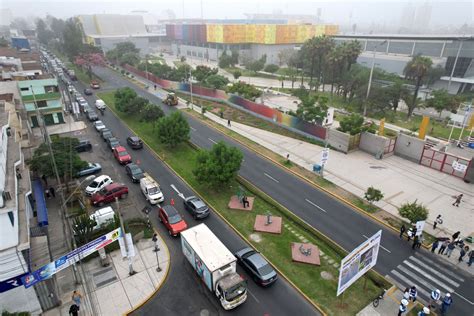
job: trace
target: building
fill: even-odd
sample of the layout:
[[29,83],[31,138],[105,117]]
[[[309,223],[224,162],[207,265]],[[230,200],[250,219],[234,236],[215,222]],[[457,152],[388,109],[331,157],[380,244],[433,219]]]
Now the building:
[[57,80],[58,79],[52,79],[28,80],[18,82],[18,86],[23,104],[26,111],[29,124],[33,127],[39,127],[37,113],[38,110],[42,115],[46,126],[65,123],[63,111],[63,104]]
[[[448,89],[448,84],[450,93],[455,94],[473,90],[474,80],[474,36],[470,35],[462,36],[426,35],[386,35],[382,34],[378,35],[370,34],[372,35],[337,35],[333,37],[337,43],[342,43],[345,41],[357,40],[361,43],[363,50],[361,55],[358,59],[358,63],[371,67],[374,52],[376,49],[376,63],[377,67],[389,72],[397,74],[401,76],[406,65],[415,55],[421,55],[429,57],[432,59],[434,67],[442,67],[445,71],[445,75],[437,82],[433,86],[434,89]],[[459,55],[450,85],[449,80],[458,53],[459,51]]]
[[27,274],[30,270],[29,264],[30,246],[30,221],[34,217],[32,193],[30,183],[29,172],[25,164],[20,144],[22,140],[22,125],[16,110],[13,98],[14,93],[0,94],[0,124],[1,128],[0,147],[0,256],[0,304],[2,311],[17,312],[25,311],[34,314],[39,314],[42,310],[34,288],[27,289],[22,286],[21,277]]
[[246,56],[252,59],[259,59],[264,53],[267,57],[267,63],[278,63],[278,52],[287,49],[293,49],[307,40],[315,36],[324,35],[336,35],[339,29],[337,25],[314,25],[292,24],[173,24],[166,25],[166,31],[168,39],[172,42],[171,47],[173,54],[193,57],[216,61],[224,51],[229,52],[235,50],[239,52],[240,56]]

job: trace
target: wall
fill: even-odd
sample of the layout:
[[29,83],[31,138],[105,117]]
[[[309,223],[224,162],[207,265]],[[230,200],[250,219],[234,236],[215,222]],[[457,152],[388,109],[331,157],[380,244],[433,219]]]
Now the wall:
[[140,49],[140,55],[143,56],[150,53],[150,46],[149,39],[146,37],[129,37],[123,36],[125,37],[113,38],[100,38],[100,45],[103,51],[106,52],[110,50],[115,48],[115,47],[118,43],[127,42],[131,42],[135,44],[136,48]]
[[[389,145],[390,139],[386,137],[377,135],[367,132],[362,132],[360,138],[359,149],[371,154],[375,155],[379,155],[384,152],[385,148]],[[390,156],[392,153],[382,155],[385,157]]]
[[407,135],[402,133],[401,132],[398,136],[394,151],[395,155],[399,156],[406,159],[414,162],[419,163],[425,144],[425,141],[412,136]]
[[267,64],[275,64],[279,65],[278,53],[286,49],[294,49],[295,45],[268,45],[256,44],[252,44],[251,46],[250,53],[250,57],[255,60],[258,59],[265,54],[267,55]]
[[341,132],[335,129],[328,129],[328,144],[332,146],[335,149],[342,152],[347,153],[350,151],[351,135]]

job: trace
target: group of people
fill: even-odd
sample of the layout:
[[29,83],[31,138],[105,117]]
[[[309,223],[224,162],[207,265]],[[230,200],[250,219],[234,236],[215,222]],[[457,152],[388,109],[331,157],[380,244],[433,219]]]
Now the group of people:
[[441,255],[447,255],[449,259],[453,251],[456,247],[456,245],[460,245],[460,253],[458,259],[459,263],[464,261],[464,258],[467,254],[467,262],[468,266],[471,266],[474,260],[474,250],[470,250],[469,246],[465,245],[464,244],[463,240],[459,238],[460,232],[459,231],[452,235],[452,239],[447,239],[443,241],[437,240],[432,244],[431,251],[433,254],[438,249],[437,253]]
[[69,315],[76,316],[78,315],[80,309],[82,296],[79,291],[75,290],[72,295],[72,299],[73,303],[70,307],[69,310]]
[[[431,310],[435,310],[440,303],[441,305],[441,314],[445,315],[449,308],[452,304],[453,300],[450,293],[446,293],[444,297],[441,300],[441,293],[439,289],[434,289],[431,293],[429,305],[424,307],[418,314],[418,316],[422,316],[429,315]],[[398,312],[398,316],[402,316],[403,314],[407,312],[407,308],[410,301],[415,302],[417,298],[418,293],[415,285],[410,288],[406,288],[403,294],[403,297],[400,303]]]
[[422,234],[418,234],[417,232],[417,228],[415,226],[411,227],[407,230],[406,226],[403,224],[400,229],[400,234],[399,236],[401,240],[403,237],[403,235],[406,231],[407,237],[407,238],[408,243],[413,237],[413,242],[412,249],[419,249],[421,246],[424,239]]

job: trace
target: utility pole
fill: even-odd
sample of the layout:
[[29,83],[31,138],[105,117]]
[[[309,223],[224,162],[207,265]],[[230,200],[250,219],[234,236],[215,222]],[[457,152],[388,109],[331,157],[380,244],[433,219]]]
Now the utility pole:
[[387,41],[385,40],[379,44],[375,45],[373,53],[372,63],[369,78],[368,87],[364,104],[363,113],[364,118],[366,116],[367,108],[367,101],[369,97],[372,81],[373,74],[375,63],[377,48],[379,46],[384,45]]
[[135,274],[137,273],[133,270],[132,259],[130,255],[130,254],[127,242],[126,236],[123,219],[122,213],[120,211],[120,207],[118,199],[116,196],[115,201],[116,199],[117,211],[120,222],[120,225],[123,237],[124,246],[126,251],[129,267],[129,275],[131,276]]

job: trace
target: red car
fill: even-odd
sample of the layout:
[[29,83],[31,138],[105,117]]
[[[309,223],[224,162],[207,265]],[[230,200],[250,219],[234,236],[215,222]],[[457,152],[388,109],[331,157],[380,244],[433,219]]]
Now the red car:
[[94,80],[92,80],[90,85],[92,89],[100,89],[100,85],[98,81]]
[[166,205],[159,208],[159,220],[164,224],[168,231],[171,236],[177,236],[181,232],[187,229],[187,225],[185,221],[174,207],[170,205]]
[[128,187],[123,184],[119,183],[113,183],[106,186],[98,192],[92,195],[91,200],[92,205],[97,206],[103,206],[104,204],[114,202],[116,198],[122,199],[128,197]]
[[113,153],[116,159],[120,164],[124,165],[132,162],[132,159],[130,155],[127,151],[125,147],[121,146],[118,146],[113,149]]

